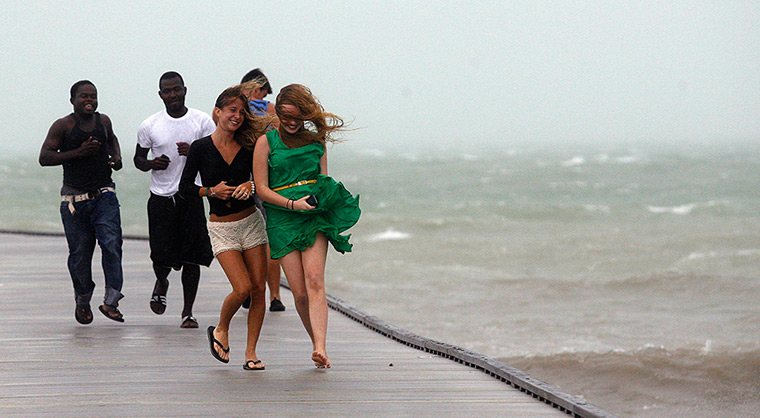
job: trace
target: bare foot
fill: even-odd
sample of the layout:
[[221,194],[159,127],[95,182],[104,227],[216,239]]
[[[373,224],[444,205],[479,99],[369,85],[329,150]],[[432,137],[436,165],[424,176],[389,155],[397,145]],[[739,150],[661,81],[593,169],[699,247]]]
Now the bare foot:
[[316,349],[312,354],[312,360],[317,368],[330,368],[331,366],[328,356],[324,353]]

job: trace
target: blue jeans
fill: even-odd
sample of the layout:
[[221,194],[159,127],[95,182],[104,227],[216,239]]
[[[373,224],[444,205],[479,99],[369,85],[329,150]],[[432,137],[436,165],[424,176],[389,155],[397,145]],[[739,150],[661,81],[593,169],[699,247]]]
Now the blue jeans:
[[122,259],[122,234],[120,216],[119,203],[115,193],[106,192],[90,200],[74,203],[75,213],[71,214],[67,202],[61,202],[60,211],[69,249],[68,268],[73,283],[77,305],[89,305],[95,285],[92,279],[92,259],[96,241],[100,245],[102,256],[102,266],[105,278],[105,292],[104,303],[113,306],[118,306],[118,302],[123,296],[121,292],[123,282]]

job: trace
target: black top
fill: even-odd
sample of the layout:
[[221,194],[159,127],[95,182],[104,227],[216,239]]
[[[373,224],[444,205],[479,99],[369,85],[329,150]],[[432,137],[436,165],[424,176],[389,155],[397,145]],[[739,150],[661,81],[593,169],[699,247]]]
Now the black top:
[[[253,151],[242,147],[234,158],[231,164],[227,164],[221,154],[213,143],[210,135],[192,143],[188,152],[185,166],[182,173],[179,189],[184,196],[198,196],[200,187],[195,184],[196,175],[200,172],[202,187],[213,187],[223,181],[232,186],[236,186],[252,179],[252,163]],[[223,200],[209,196],[210,213],[219,216],[224,216],[240,212],[254,205],[254,200],[252,195],[248,200],[239,200],[232,198],[228,200]]]
[[78,149],[84,141],[91,137],[95,140],[99,141],[101,145],[95,154],[87,157],[72,159],[63,163],[63,184],[67,187],[86,192],[91,192],[112,184],[111,169],[109,165],[108,140],[106,130],[100,118],[100,114],[95,112],[95,130],[86,133],[81,129],[79,117],[74,114],[75,125],[66,137],[61,145],[60,152]]

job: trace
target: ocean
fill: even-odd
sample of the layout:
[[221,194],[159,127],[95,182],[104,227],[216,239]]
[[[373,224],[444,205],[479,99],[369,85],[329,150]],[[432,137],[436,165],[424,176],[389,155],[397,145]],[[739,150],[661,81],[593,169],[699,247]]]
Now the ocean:
[[[760,145],[707,143],[676,146],[642,145],[497,147],[482,150],[454,147],[419,153],[359,148],[349,142],[328,149],[330,174],[361,196],[362,218],[351,231],[354,251],[347,255],[328,254],[327,291],[409,331],[498,358],[566,392],[584,398],[603,409],[623,417],[759,417],[760,400]],[[58,209],[61,168],[39,167],[35,155],[0,158],[0,229],[62,232]],[[126,235],[147,235],[146,203],[150,176],[135,169],[128,151],[124,169],[114,175],[122,208],[123,229]]]

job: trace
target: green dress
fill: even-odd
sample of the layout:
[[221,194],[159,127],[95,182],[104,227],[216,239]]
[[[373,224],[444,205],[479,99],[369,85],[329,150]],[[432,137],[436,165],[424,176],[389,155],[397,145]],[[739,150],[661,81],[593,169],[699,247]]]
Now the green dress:
[[314,244],[317,232],[323,232],[334,248],[341,253],[350,252],[352,247],[349,241],[350,235],[339,235],[357,223],[360,216],[359,196],[352,196],[342,183],[337,182],[330,177],[320,174],[320,159],[325,152],[323,143],[314,143],[296,148],[290,148],[282,142],[277,130],[271,130],[266,135],[270,149],[268,162],[269,170],[269,188],[274,189],[309,180],[316,180],[316,182],[285,188],[276,192],[287,198],[296,200],[308,195],[315,195],[319,201],[316,209],[305,211],[291,210],[265,202],[267,226],[271,257],[277,259],[295,250],[303,251]]

